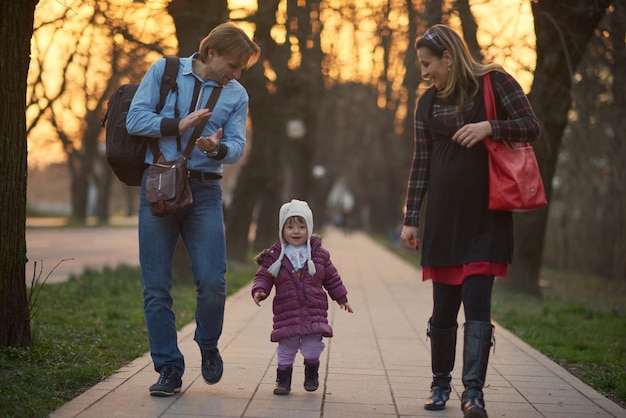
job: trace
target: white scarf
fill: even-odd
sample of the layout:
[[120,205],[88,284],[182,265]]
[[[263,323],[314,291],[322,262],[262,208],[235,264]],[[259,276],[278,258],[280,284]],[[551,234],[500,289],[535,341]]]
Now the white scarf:
[[296,271],[300,270],[306,264],[308,256],[307,246],[305,245],[299,246],[297,247],[287,244],[284,249],[284,253],[289,260]]

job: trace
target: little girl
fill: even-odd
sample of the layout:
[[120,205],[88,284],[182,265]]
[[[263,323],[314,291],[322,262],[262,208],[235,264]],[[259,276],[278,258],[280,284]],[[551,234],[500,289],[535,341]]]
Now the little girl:
[[327,293],[345,310],[352,313],[352,309],[347,300],[347,291],[336,268],[331,261],[329,252],[321,245],[321,237],[312,236],[313,224],[312,212],[306,202],[295,199],[281,206],[279,214],[279,241],[257,256],[255,260],[260,266],[255,276],[251,292],[255,303],[260,306],[260,301],[266,299],[274,285],[276,290],[273,302],[273,330],[271,334],[271,342],[278,342],[277,355],[277,376],[274,394],[285,395],[290,393],[293,366],[296,355],[299,349],[304,358],[305,372],[304,389],[308,391],[316,391],[319,386],[319,358],[325,347],[322,337],[333,337],[333,331],[327,321],[328,305]]

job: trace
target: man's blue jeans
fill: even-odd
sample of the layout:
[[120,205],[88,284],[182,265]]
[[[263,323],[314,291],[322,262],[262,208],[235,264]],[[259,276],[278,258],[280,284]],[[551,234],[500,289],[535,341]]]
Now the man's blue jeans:
[[156,217],[151,214],[149,205],[145,200],[145,177],[141,192],[139,215],[139,247],[145,318],[154,368],[159,373],[164,366],[169,366],[181,376],[184,372],[184,358],[177,345],[177,332],[175,322],[175,314],[172,309],[173,299],[170,292],[172,284],[172,258],[179,234],[182,238],[188,253],[194,278],[197,294],[195,339],[201,350],[215,349],[222,331],[226,293],[225,279],[226,263],[226,255],[221,183],[217,180],[204,181],[193,179],[189,180],[193,195],[193,206],[188,210],[179,214],[162,217]]

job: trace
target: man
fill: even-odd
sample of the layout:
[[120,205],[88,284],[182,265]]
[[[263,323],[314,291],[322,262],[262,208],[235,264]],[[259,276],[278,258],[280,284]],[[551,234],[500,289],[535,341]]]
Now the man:
[[[177,214],[158,217],[151,214],[150,207],[145,198],[145,174],[142,186],[139,213],[139,246],[145,317],[154,369],[160,374],[157,382],[149,388],[152,396],[170,396],[180,391],[185,367],[184,358],[178,347],[172,296],[170,292],[172,281],[172,259],[178,236],[182,238],[190,258],[197,294],[195,339],[202,353],[202,376],[209,385],[220,381],[223,371],[223,363],[217,346],[222,330],[224,315],[226,257],[221,183],[223,164],[235,164],[243,154],[246,138],[246,123],[248,103],[248,93],[238,81],[242,71],[257,62],[261,50],[243,31],[231,23],[225,23],[216,27],[200,43],[198,52],[187,58],[180,58],[176,92],[170,92],[160,113],[154,111],[159,100],[161,79],[164,72],[165,59],[158,60],[146,73],[133,99],[127,118],[127,130],[132,134],[158,138],[159,149],[167,162],[180,156],[191,136],[194,127],[209,119],[188,160],[189,180],[194,202],[191,208]],[[216,105],[211,111],[205,108],[211,92],[220,85],[222,90]],[[150,164],[156,158],[148,148],[145,162]]]

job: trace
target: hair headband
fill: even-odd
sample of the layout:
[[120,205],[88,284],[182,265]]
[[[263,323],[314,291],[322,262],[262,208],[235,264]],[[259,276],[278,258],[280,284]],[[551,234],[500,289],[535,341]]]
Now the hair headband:
[[430,42],[440,49],[445,50],[444,46],[443,45],[438,37],[434,31],[430,29],[429,29],[423,34],[422,39],[429,42]]

